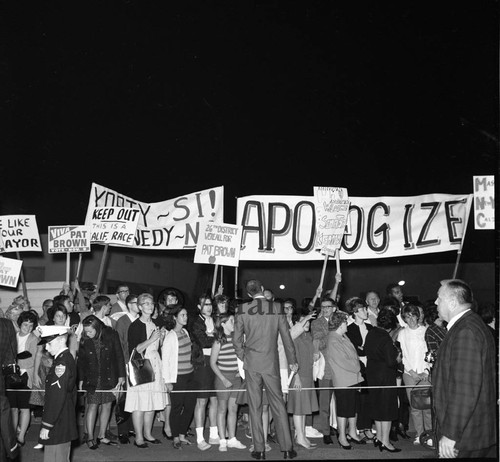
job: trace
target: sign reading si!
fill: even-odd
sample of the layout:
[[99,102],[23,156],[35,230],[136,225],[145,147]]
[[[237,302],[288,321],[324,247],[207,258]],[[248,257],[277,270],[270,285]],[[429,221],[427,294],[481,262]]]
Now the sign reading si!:
[[[341,259],[363,259],[397,257],[456,250],[460,247],[467,210],[471,207],[472,195],[429,194],[420,196],[402,197],[350,197],[348,222],[350,222],[349,234],[344,234],[339,254]],[[316,235],[316,215],[314,198],[306,196],[248,196],[237,199],[237,223],[243,227],[240,260],[319,260],[325,258],[318,252],[314,251]]]

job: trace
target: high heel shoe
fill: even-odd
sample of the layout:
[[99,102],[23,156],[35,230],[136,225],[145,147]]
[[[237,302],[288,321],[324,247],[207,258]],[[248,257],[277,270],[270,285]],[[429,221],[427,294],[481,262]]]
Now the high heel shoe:
[[94,441],[87,438],[86,441],[86,443],[89,449],[94,450],[98,448],[99,446],[99,444]]
[[349,443],[353,443],[358,445],[362,445],[366,444],[365,438],[360,440],[356,439],[349,435],[347,435],[346,438]]
[[339,444],[340,445],[342,449],[347,450],[351,450],[352,448],[352,446],[350,445],[344,445],[338,440],[340,439],[337,439]]
[[164,431],[166,430],[162,430],[162,435],[168,440],[173,440],[173,436],[171,434],[170,436]]
[[382,444],[382,442],[375,437],[373,440],[373,443],[374,447],[380,447]]
[[399,448],[395,448],[391,449],[384,445],[385,444],[380,443],[379,448],[379,449],[381,453],[384,449],[385,450],[391,453],[396,453],[401,452],[401,449]]
[[306,446],[301,443],[296,439],[295,440],[296,445],[297,445],[308,450],[311,450],[316,449],[316,445],[314,444],[309,445],[311,446]]
[[397,426],[395,430],[396,434],[400,436],[404,439],[411,439],[411,438],[407,433],[403,426]]

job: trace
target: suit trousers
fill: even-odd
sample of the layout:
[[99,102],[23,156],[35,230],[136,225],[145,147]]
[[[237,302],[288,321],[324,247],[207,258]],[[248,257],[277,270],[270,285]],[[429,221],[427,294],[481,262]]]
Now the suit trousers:
[[44,446],[44,459],[43,457],[44,462],[70,462],[71,442],[64,443],[53,445],[48,445]]
[[265,387],[276,431],[276,435],[281,451],[288,451],[292,450],[292,443],[291,434],[288,421],[288,416],[282,394],[280,375],[261,374],[257,372],[245,370],[246,387],[254,450],[258,452],[264,452],[267,434],[264,434],[262,422],[262,400],[263,388]]

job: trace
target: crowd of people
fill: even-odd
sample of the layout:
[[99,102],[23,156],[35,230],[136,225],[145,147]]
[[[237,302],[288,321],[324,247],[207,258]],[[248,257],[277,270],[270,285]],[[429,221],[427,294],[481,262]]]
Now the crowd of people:
[[[493,369],[482,381],[496,383],[495,312],[491,305],[477,305],[467,284],[457,280],[443,281],[435,301],[406,300],[401,285],[389,283],[383,296],[371,289],[342,301],[337,292],[342,277],[337,273],[334,289],[325,291],[319,286],[314,296],[297,302],[294,298],[277,298],[257,280],[247,282],[245,299],[233,299],[222,293],[198,295],[195,309],[186,308],[182,291],[169,287],[156,298],[150,293],[133,294],[125,283],[116,288],[116,301],[103,294],[86,295],[77,284],[65,284],[60,294],[43,302],[40,315],[25,296],[16,297],[4,314],[0,327],[11,329],[15,337],[11,342],[0,342],[13,353],[0,358],[5,364],[16,359],[25,380],[22,389],[5,392],[10,408],[8,424],[16,438],[0,450],[22,451],[33,414],[43,416],[37,450],[63,443],[50,437],[54,425],[46,422],[54,382],[61,388],[61,380],[68,384],[68,396],[81,392],[73,404],[75,416],[80,406],[84,413],[83,441],[91,451],[103,445],[111,447],[132,442],[140,450],[169,439],[175,451],[194,443],[201,452],[218,445],[218,451],[239,450],[248,448],[236,435],[238,421],[247,421],[251,456],[263,460],[271,442],[277,442],[285,458],[295,458],[294,445],[312,451],[318,446],[312,440],[320,437],[325,445],[337,444],[346,451],[370,443],[377,450],[398,453],[397,440],[413,438],[414,444],[422,444],[426,432],[442,435],[438,449],[453,456],[491,450],[491,429],[481,424],[481,444],[465,442],[478,432],[467,424],[444,431],[451,416],[436,412],[437,423],[433,421],[431,409],[413,408],[410,391],[417,385],[436,388],[435,374],[442,383],[435,400],[441,402],[450,398],[440,390],[451,383],[454,375],[443,366],[435,373],[436,363],[444,363],[441,347],[448,339],[449,324],[459,324],[457,313],[476,312],[474,339],[461,334],[461,342],[477,342],[469,348],[487,355],[480,358],[485,368],[494,357]],[[127,378],[127,364],[134,353],[150,361],[155,380],[132,387]],[[155,418],[162,422],[161,438],[153,435]],[[481,404],[488,404],[487,398],[474,388],[473,393],[481,394]],[[117,434],[109,430],[115,417]],[[463,347],[454,343],[446,348],[457,350]],[[56,459],[59,453],[45,451]],[[463,417],[458,409],[453,416]],[[0,384],[0,402],[4,388]],[[75,439],[75,430],[67,438]]]

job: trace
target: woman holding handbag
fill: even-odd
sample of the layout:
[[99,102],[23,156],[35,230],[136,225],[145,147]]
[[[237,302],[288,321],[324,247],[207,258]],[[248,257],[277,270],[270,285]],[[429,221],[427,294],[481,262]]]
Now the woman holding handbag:
[[37,350],[41,350],[43,346],[38,347],[38,337],[32,332],[37,326],[37,318],[35,314],[29,311],[24,311],[18,316],[17,323],[19,330],[16,335],[17,343],[17,363],[20,369],[21,374],[25,377],[25,383],[19,391],[10,391],[6,393],[11,407],[12,420],[14,431],[19,430],[17,437],[19,445],[23,446],[25,443],[25,436],[29,426],[30,422],[31,411],[29,401],[31,392],[25,391],[31,389],[33,383],[34,373],[34,361],[36,356]]
[[[118,335],[113,329],[105,325],[94,315],[89,315],[83,321],[83,330],[79,349],[77,362],[79,382],[79,388],[87,390],[86,401],[85,423],[87,438],[86,442],[89,449],[96,449],[101,443],[107,445],[116,445],[116,442],[109,440],[105,435],[111,415],[111,410],[115,397],[111,390],[119,388],[125,383],[125,367],[123,355]],[[99,437],[94,441],[94,429],[99,408],[100,408]],[[110,390],[109,392],[96,392],[96,390]]]
[[143,293],[137,297],[137,302],[140,312],[139,318],[132,322],[128,330],[128,340],[129,354],[132,355],[134,348],[138,354],[149,360],[154,371],[154,382],[128,387],[125,406],[125,411],[131,413],[135,434],[134,445],[139,448],[148,448],[148,443],[155,444],[162,443],[151,435],[155,412],[163,410],[167,403],[168,396],[162,374],[162,367],[159,349],[165,335],[165,329],[157,327],[151,318],[155,309],[154,298],[150,293]]

